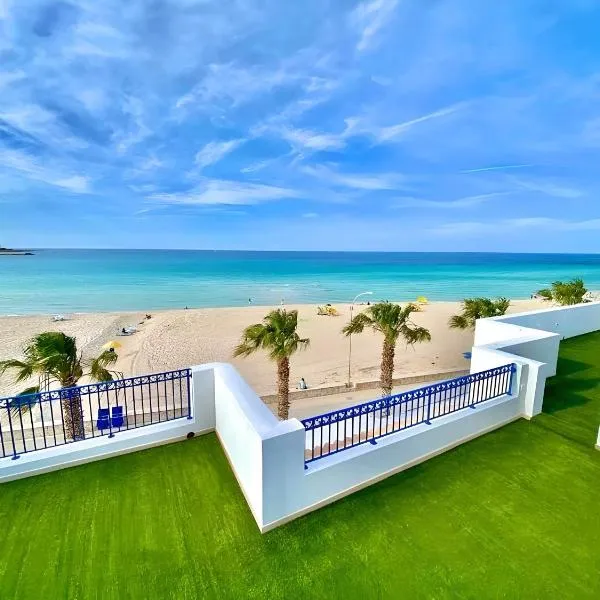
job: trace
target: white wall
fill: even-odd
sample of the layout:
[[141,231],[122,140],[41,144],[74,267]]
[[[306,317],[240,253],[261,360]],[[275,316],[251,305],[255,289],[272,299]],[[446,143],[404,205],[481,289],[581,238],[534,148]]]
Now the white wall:
[[600,302],[574,306],[553,308],[481,320],[477,321],[472,355],[471,372],[476,372],[511,362],[515,362],[527,369],[527,388],[523,398],[523,413],[526,418],[531,418],[541,412],[546,379],[556,374],[560,340],[600,330]]
[[305,469],[304,459],[306,435],[303,425],[295,418],[280,423],[231,365],[216,364],[207,366],[214,370],[216,418],[215,428],[260,530],[266,531],[399,471],[520,417],[522,402],[519,395],[526,382],[521,386],[521,368],[513,376],[514,395],[504,397],[433,420],[431,425],[423,424],[380,439],[376,445],[366,444],[314,461]]
[[263,487],[263,440],[280,423],[259,397],[230,364],[214,364],[213,368],[215,383],[215,393],[212,401],[215,406],[215,429],[234,472],[257,523],[262,523]]

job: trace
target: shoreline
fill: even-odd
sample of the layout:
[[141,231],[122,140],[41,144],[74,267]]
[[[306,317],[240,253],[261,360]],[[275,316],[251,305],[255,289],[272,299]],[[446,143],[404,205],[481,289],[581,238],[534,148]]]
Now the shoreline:
[[[281,304],[262,304],[258,303],[246,304],[230,304],[199,306],[190,306],[159,308],[120,309],[102,310],[68,310],[64,309],[51,312],[9,313],[0,313],[0,319],[7,318],[52,317],[59,314],[66,316],[111,315],[122,315],[157,314],[168,312],[191,310],[237,310],[261,308],[267,311],[279,308],[295,308],[325,306],[327,302],[318,303],[312,302],[292,302]],[[434,300],[429,299],[427,305],[446,304],[461,304],[463,299],[456,299]],[[394,299],[389,302],[405,305],[410,303],[419,304],[415,298],[408,300],[402,300]],[[533,298],[508,298],[511,303],[516,302],[520,303],[536,300]],[[333,307],[349,306],[353,303],[349,302],[329,302]],[[368,302],[357,302],[354,306],[365,306]],[[371,304],[375,303],[381,300],[372,300]],[[550,301],[545,304],[550,306]],[[497,296],[491,296],[494,300]]]
[[[230,362],[260,396],[273,394],[276,388],[275,367],[262,352],[247,358],[232,358],[233,350],[246,326],[261,321],[269,310],[281,307],[252,305],[242,307],[198,308],[152,311],[131,311],[84,313],[65,313],[67,320],[55,322],[49,314],[35,315],[0,316],[0,359],[19,358],[24,342],[42,331],[62,331],[77,338],[78,347],[86,357],[96,356],[107,341],[116,340],[122,344],[115,370],[122,372],[124,377],[167,371],[210,362]],[[310,389],[347,384],[348,374],[348,340],[341,332],[349,317],[349,304],[331,304],[340,312],[339,316],[318,316],[316,304],[291,304],[284,307],[299,310],[298,334],[311,340],[310,348],[292,357],[290,387],[293,391],[300,377],[304,377]],[[414,315],[414,321],[430,330],[433,341],[407,348],[400,342],[396,349],[395,378],[421,373],[467,369],[469,364],[462,354],[471,350],[473,339],[472,330],[455,330],[448,327],[448,319],[460,309],[460,302],[430,302]],[[352,383],[372,381],[379,377],[381,337],[371,331],[353,337],[352,363]],[[548,304],[538,300],[511,300],[510,312],[547,308]],[[0,379],[0,397],[17,393],[26,386],[15,383],[6,375]],[[139,331],[129,336],[118,336],[121,328],[134,325]],[[356,304],[354,310],[355,315],[364,305]],[[153,316],[148,321],[144,317],[147,312]]]

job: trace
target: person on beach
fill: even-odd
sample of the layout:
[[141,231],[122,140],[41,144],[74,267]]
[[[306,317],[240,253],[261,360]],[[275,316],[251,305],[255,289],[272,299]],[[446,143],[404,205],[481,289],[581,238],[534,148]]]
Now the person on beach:
[[298,389],[303,390],[309,389],[304,378],[302,377],[298,385]]

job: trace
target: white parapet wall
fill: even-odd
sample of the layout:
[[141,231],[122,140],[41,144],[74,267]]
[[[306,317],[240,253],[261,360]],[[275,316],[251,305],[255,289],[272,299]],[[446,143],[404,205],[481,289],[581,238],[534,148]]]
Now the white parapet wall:
[[541,412],[546,379],[556,374],[559,346],[561,340],[600,330],[600,301],[576,306],[559,307],[481,320],[477,321],[471,367],[472,373],[499,366],[508,362],[516,362],[526,371],[527,389],[523,399],[523,413],[526,418],[531,418]]
[[[295,419],[280,423],[264,407],[256,395],[229,365],[210,365],[215,371],[215,401],[217,415],[222,414],[224,419],[216,419],[215,427],[261,531],[269,530],[458,445],[522,417],[530,418],[541,411],[546,379],[556,373],[560,340],[600,329],[600,302],[572,307],[556,308],[480,321],[477,325],[473,350],[472,373],[513,363],[517,363],[517,371],[513,377],[512,394],[485,402],[473,409],[468,408],[379,439],[375,445],[367,443],[324,457],[305,466],[304,459],[306,433],[302,424]],[[235,431],[245,432],[236,436]]]
[[305,468],[306,430],[296,418],[280,422],[230,364],[212,364],[192,368],[194,397],[202,397],[215,408],[205,410],[204,429],[214,427],[258,526],[264,532],[327,504],[458,445],[521,417],[522,397],[526,387],[521,380],[521,367],[513,376],[512,389],[514,393],[454,413],[379,439],[376,444],[366,443],[312,462]]

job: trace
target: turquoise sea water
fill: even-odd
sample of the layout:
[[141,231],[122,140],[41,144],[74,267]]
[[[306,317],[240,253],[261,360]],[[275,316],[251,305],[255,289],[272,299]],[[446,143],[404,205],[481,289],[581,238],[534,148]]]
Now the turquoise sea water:
[[129,250],[36,250],[34,256],[0,256],[0,314],[48,313],[125,310],[154,310],[164,308],[230,306],[247,305],[250,297],[254,304],[304,303],[349,302],[358,293],[367,290],[373,291],[372,299],[413,300],[420,294],[432,300],[455,300],[478,295],[526,298],[534,291],[556,280],[578,276],[584,278],[590,289],[600,289],[600,255],[521,255],[517,254],[257,252]]

